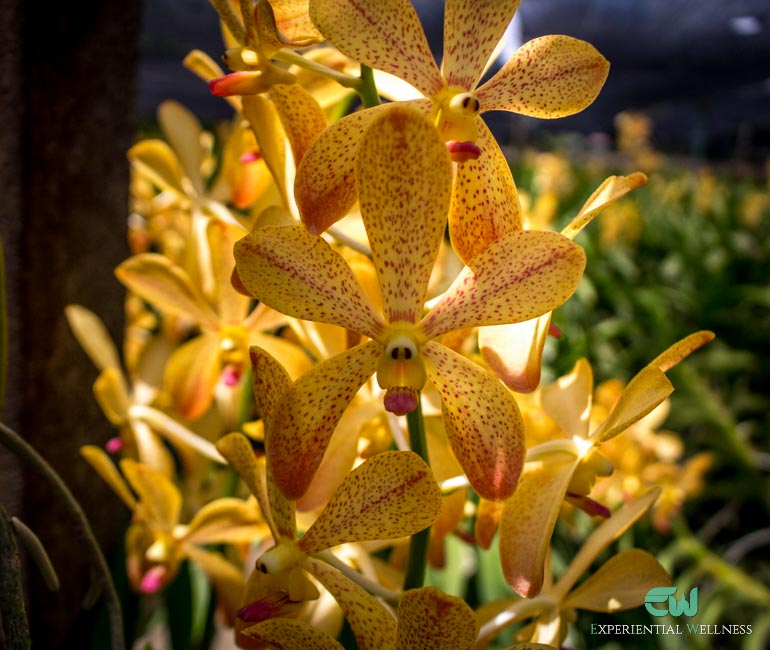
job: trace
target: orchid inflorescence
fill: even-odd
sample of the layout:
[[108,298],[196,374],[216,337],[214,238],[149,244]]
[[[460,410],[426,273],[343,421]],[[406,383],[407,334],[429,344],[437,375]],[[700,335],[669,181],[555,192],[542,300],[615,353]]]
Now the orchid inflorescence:
[[[158,112],[165,139],[140,140],[129,152],[132,169],[131,255],[116,272],[128,291],[123,360],[96,315],[80,306],[66,312],[73,330],[100,371],[93,392],[119,434],[104,449],[88,445],[81,452],[133,513],[125,541],[129,582],[141,594],[161,594],[187,560],[203,570],[217,594],[220,626],[233,629],[238,647],[335,648],[344,618],[361,648],[480,648],[517,623],[516,648],[559,647],[576,610],[611,611],[640,606],[648,589],[671,582],[652,554],[634,548],[614,556],[576,587],[596,557],[655,504],[659,488],[641,481],[617,498],[592,489],[614,470],[604,444],[652,418],[674,389],[664,373],[713,337],[709,332],[694,333],[662,353],[608,400],[595,397],[591,365],[581,359],[570,374],[540,387],[542,355],[553,312],[576,291],[587,259],[574,238],[600,211],[646,181],[642,173],[607,178],[561,233],[527,227],[507,160],[481,115],[496,109],[547,119],[576,114],[594,102],[610,66],[590,44],[567,36],[544,36],[525,44],[487,81],[483,74],[519,4],[517,0],[446,0],[442,68],[437,67],[416,12],[408,0],[211,0],[221,18],[227,74],[202,51],[191,52],[184,63],[232,106],[235,117],[213,137],[185,107],[169,101]],[[462,599],[425,584],[425,564],[441,565],[450,533],[479,548],[490,548],[496,535],[509,597],[473,609]],[[568,568],[554,581],[548,553],[558,517],[576,509],[602,520]],[[351,111],[354,91],[363,105]]]

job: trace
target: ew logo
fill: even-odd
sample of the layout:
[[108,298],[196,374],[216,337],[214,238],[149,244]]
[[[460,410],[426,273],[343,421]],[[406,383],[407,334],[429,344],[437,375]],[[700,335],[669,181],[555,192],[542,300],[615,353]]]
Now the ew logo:
[[[645,609],[653,616],[660,617],[669,614],[675,617],[681,616],[683,614],[689,617],[694,616],[698,610],[698,587],[692,588],[689,595],[689,602],[683,593],[678,602],[674,595],[677,591],[675,587],[657,587],[648,591],[645,597]],[[654,605],[661,603],[667,603],[667,607],[660,608]]]

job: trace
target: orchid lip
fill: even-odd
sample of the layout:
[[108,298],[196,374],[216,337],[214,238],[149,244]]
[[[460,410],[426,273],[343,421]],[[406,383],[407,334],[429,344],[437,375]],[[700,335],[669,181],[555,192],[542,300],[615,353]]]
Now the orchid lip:
[[469,141],[457,142],[459,141],[450,141],[446,143],[447,149],[453,162],[457,162],[459,163],[478,159],[482,152],[481,148],[473,142]]

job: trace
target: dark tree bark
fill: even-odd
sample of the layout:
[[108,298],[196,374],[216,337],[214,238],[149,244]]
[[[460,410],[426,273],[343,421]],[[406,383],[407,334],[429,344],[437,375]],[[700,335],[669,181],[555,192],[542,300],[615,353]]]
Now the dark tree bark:
[[[3,33],[0,42],[0,179],[4,191],[0,207],[0,227],[7,255],[11,326],[9,391],[3,419],[19,431],[60,474],[84,509],[107,552],[117,542],[128,518],[125,509],[78,454],[79,447],[86,443],[102,444],[112,431],[94,401],[90,387],[97,373],[70,333],[62,311],[68,303],[79,303],[98,313],[118,341],[123,317],[123,291],[111,270],[127,256],[125,223],[128,207],[128,166],[125,154],[134,134],[140,3],[136,0],[109,2],[94,0],[73,3],[0,0]],[[33,480],[23,482],[22,495],[17,497],[24,469],[6,454],[0,455],[0,498],[10,514],[19,514],[42,540],[62,581],[59,593],[48,592],[33,567],[28,567],[28,608],[34,648],[86,647],[86,629],[94,615],[80,608],[90,580],[81,548],[72,543],[72,522],[64,516],[47,487]]]

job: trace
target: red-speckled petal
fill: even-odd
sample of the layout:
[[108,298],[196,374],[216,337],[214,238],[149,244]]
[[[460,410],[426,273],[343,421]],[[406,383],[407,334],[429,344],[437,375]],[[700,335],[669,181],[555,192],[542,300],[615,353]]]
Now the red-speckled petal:
[[288,392],[293,383],[285,368],[266,350],[252,345],[249,351],[252,368],[253,391],[255,399],[257,415],[264,420],[269,418],[275,407],[284,394]]
[[272,86],[268,94],[278,113],[291,146],[295,164],[299,164],[311,142],[327,125],[326,118],[319,104],[311,94],[299,85],[295,84],[280,84]]
[[544,565],[554,527],[570,480],[579,460],[570,454],[560,452],[545,456],[534,462],[527,463],[518,487],[512,498],[507,501],[499,525],[499,545],[502,570],[506,580],[518,594],[524,597],[532,597],[541,591],[544,578]]
[[715,336],[713,332],[707,330],[703,330],[694,333],[682,339],[674,344],[647,365],[651,367],[656,367],[665,372],[676,365],[693,352],[714,339]]
[[249,638],[269,644],[269,647],[279,650],[344,650],[343,646],[322,630],[312,627],[308,622],[279,617],[266,620],[253,626],[243,629],[242,634]]
[[520,0],[486,0],[482,2],[475,0],[447,0],[444,19],[444,58],[442,64],[442,73],[449,86],[459,86],[467,90],[473,90],[480,79],[490,57],[517,10]]
[[406,106],[395,106],[371,124],[362,140],[357,163],[357,177],[362,217],[365,224],[382,295],[385,318],[390,323],[401,321],[415,323],[422,314],[427,287],[444,231],[452,183],[452,166],[445,144],[432,124],[422,114]]
[[492,500],[506,499],[515,491],[523,465],[525,452],[524,427],[522,418],[513,396],[498,379],[476,364],[439,343],[432,341],[423,346],[422,352],[429,380],[435,385],[442,399],[442,408],[447,435],[451,446],[471,485],[481,497]]
[[314,575],[333,596],[342,609],[349,624],[354,633],[360,650],[394,650],[396,646],[397,621],[377,599],[337,570],[321,561],[310,558],[304,562],[305,568]]
[[591,104],[597,96],[605,81],[609,70],[609,63],[594,47],[587,42],[563,35],[554,35],[537,38],[523,45],[495,76],[477,90],[476,95],[481,104],[481,111],[504,110],[539,118],[559,118],[579,112]]
[[[298,167],[294,188],[295,198],[303,224],[312,234],[319,234],[347,214],[358,199],[355,177],[355,161],[361,137],[373,120],[392,108],[390,104],[380,106],[356,112],[335,122],[319,134],[307,150]],[[429,99],[404,102],[427,114],[432,106]]]
[[543,231],[518,231],[491,243],[488,248],[473,259],[474,272],[466,268],[418,326],[428,338],[467,327],[523,322],[553,310],[567,300],[577,287],[585,265],[585,255],[583,249],[559,234]]
[[328,548],[353,541],[383,540],[409,536],[430,526],[438,516],[441,506],[441,495],[432,471],[418,455],[409,451],[394,451],[377,454],[363,463],[347,476],[314,523],[298,542],[299,548],[308,556]]
[[311,0],[310,5],[310,15],[313,22],[327,39],[347,56],[367,66],[390,73],[406,81],[428,97],[439,92],[443,86],[443,80],[434,60],[423,29],[415,10],[408,0]]
[[502,236],[522,229],[519,200],[517,190],[507,161],[491,132],[481,118],[477,118],[478,136],[476,143],[482,150],[478,159],[458,164],[453,189],[449,220],[450,235],[453,247],[462,261],[472,266],[472,258]]
[[406,591],[399,604],[398,615],[399,622],[396,647],[400,650],[424,650],[428,648],[441,648],[441,650],[468,650],[472,647],[477,635],[478,628],[473,610],[460,598],[446,594],[434,587],[425,587]]
[[320,464],[331,436],[344,411],[364,382],[374,373],[377,361],[382,353],[382,346],[374,341],[370,341],[335,356],[317,365],[307,374],[300,378],[280,400],[267,424],[266,450],[269,468],[277,485],[288,498],[296,500],[303,496]]
[[321,238],[310,234],[302,226],[268,226],[254,231],[236,243],[234,251],[238,277],[247,290],[260,301],[285,314],[298,318],[338,325],[373,338],[382,333],[382,321],[356,280],[350,268],[341,256],[337,253]]

